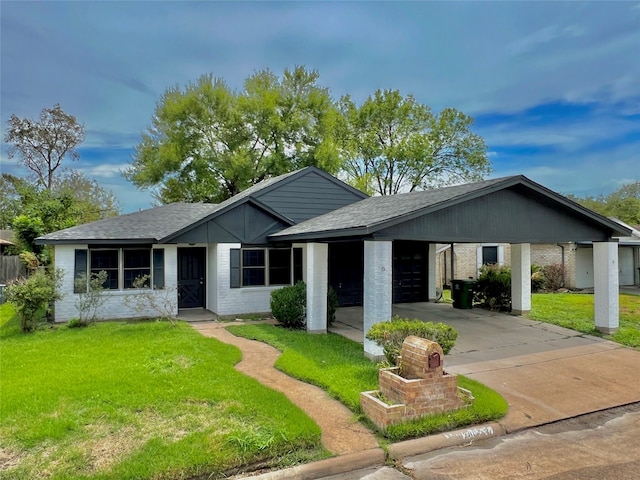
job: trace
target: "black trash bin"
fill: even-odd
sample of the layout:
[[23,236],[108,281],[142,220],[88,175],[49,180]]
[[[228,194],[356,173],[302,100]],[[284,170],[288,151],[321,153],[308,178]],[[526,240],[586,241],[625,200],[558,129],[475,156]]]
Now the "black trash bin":
[[460,309],[471,309],[473,305],[473,291],[476,281],[471,279],[467,280],[465,279],[451,280],[451,289],[452,287],[451,297],[453,301],[453,307]]

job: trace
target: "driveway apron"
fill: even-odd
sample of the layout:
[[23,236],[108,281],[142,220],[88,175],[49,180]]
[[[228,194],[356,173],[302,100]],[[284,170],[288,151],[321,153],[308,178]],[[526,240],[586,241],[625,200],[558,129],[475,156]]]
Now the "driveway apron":
[[[459,336],[455,346],[444,360],[445,371],[464,375],[488,386],[502,394],[509,404],[509,413],[500,421],[507,433],[584,414],[640,401],[640,352],[603,339],[530,319],[478,309],[454,309],[450,304],[430,303],[394,304],[393,313],[405,317],[445,323],[457,329]],[[336,324],[332,328],[362,342],[362,309],[357,306],[338,310]]]

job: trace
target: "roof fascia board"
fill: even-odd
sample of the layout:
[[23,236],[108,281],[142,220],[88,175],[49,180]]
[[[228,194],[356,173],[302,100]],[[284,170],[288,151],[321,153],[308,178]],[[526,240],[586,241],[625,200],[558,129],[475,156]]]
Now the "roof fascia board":
[[304,233],[300,234],[282,235],[272,235],[268,237],[272,241],[290,241],[305,240],[305,241],[318,239],[339,238],[355,236],[370,236],[371,233],[369,229],[365,227],[359,227],[355,228],[347,229]]
[[71,245],[80,244],[93,245],[97,244],[104,245],[110,244],[117,245],[144,244],[155,244],[159,243],[157,239],[153,238],[141,238],[133,239],[127,238],[129,239],[71,239],[49,240],[45,242],[40,239],[36,239],[35,242],[38,245]]

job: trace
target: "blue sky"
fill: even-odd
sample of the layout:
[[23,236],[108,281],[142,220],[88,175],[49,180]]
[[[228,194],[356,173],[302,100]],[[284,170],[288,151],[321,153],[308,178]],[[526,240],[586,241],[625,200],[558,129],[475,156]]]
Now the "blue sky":
[[[328,87],[335,99],[348,92],[358,104],[377,89],[398,89],[404,95],[411,94],[436,111],[452,106],[476,118],[475,131],[485,138],[494,170],[490,177],[522,174],[560,193],[581,195],[607,194],[628,182],[640,180],[640,2],[206,2],[130,1],[44,2],[0,1],[1,58],[0,109],[3,135],[10,115],[37,118],[41,109],[59,103],[85,126],[87,135],[79,162],[69,163],[116,193],[124,213],[151,206],[151,193],[139,190],[120,176],[143,130],[150,124],[155,106],[167,87],[186,84],[207,73],[224,78],[232,87],[240,89],[245,78],[255,71],[268,68],[278,74],[299,64],[320,73],[319,85]],[[26,176],[26,170],[7,158],[5,144],[0,151],[1,171]]]

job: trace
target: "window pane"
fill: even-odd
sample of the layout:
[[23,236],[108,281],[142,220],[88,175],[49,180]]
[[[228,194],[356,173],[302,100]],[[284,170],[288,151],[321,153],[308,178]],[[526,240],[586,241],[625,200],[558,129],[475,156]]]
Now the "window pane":
[[118,250],[92,250],[91,253],[91,270],[110,269],[118,269]]
[[287,285],[291,283],[291,250],[285,249],[269,249],[269,285]]
[[124,249],[123,252],[124,276],[124,288],[146,288],[150,287],[150,280],[148,277],[142,285],[136,285],[136,280],[145,276],[150,277],[151,273],[151,249]]
[[243,286],[265,286],[265,268],[243,268]]
[[265,254],[264,250],[243,250],[243,267],[256,267],[260,266],[265,267]]
[[[150,287],[150,278],[149,269],[129,269],[124,271],[124,288],[146,288]],[[134,285],[135,280],[142,277],[146,275],[147,277],[143,285]]]
[[90,272],[92,274],[97,274],[101,271],[107,272],[107,278],[104,284],[104,289],[118,289],[118,250],[92,250],[90,253],[90,263],[91,267]]
[[123,251],[124,257],[124,269],[133,268],[150,268],[150,249],[136,249],[134,250],[126,249]]
[[488,247],[483,247],[482,251],[483,257],[483,264],[498,264],[498,246],[490,246]]

